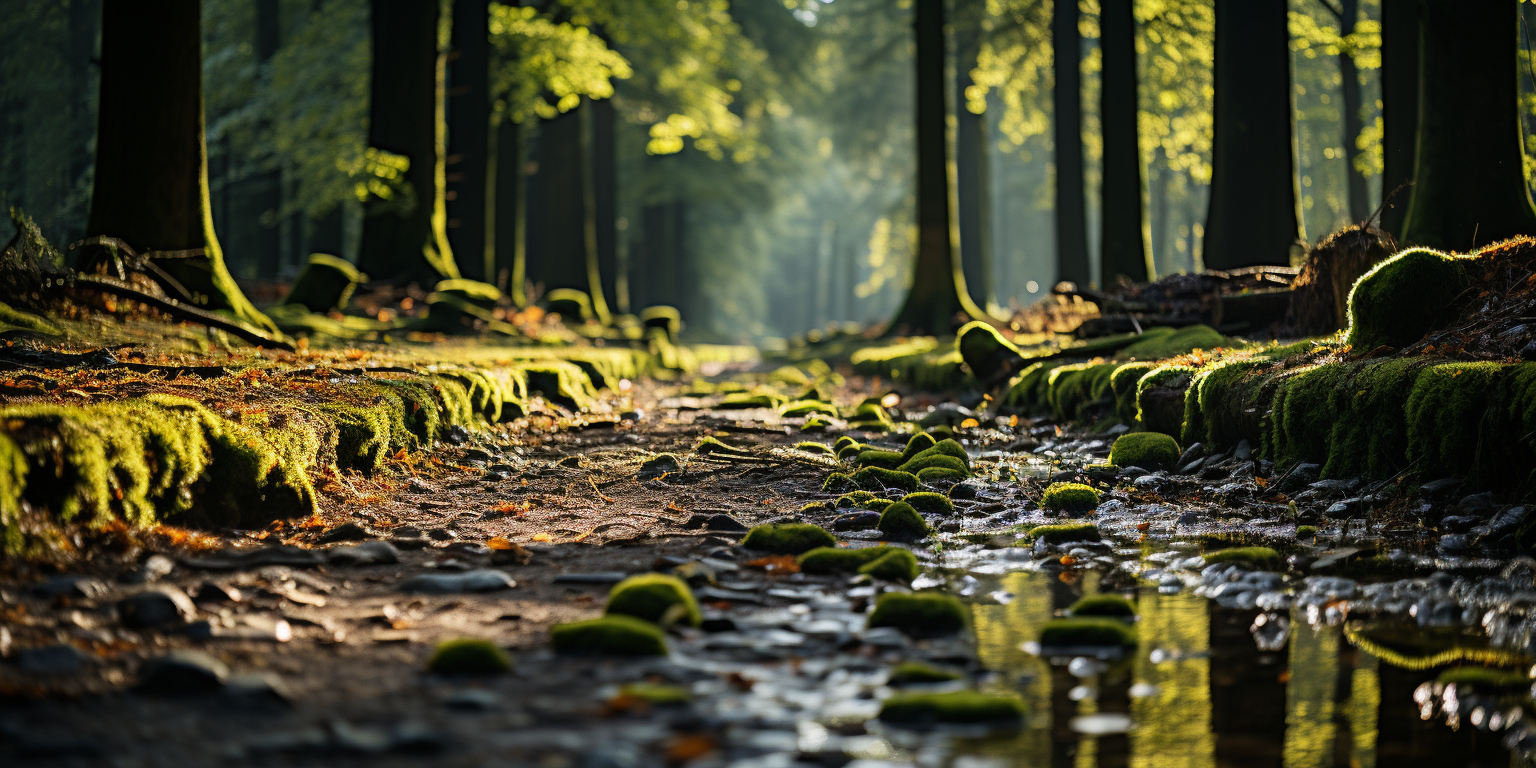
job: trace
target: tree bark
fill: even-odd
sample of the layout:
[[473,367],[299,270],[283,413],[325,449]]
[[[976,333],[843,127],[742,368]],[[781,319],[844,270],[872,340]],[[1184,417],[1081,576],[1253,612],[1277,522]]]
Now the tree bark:
[[593,285],[595,294],[600,286],[605,305],[627,314],[631,309],[626,302],[621,302],[616,283],[618,274],[617,239],[617,203],[616,113],[612,99],[603,99],[590,102],[590,184],[594,203],[592,211],[596,258],[599,281]]
[[198,0],[166,0],[147,6],[122,0],[108,0],[103,4],[100,83],[95,180],[87,234],[119,237],[140,251],[203,249],[206,259],[167,259],[162,266],[194,294],[194,303],[202,309],[227,311],[239,320],[273,331],[276,327],[245,298],[229,274],[214,230],[209,199],[201,74],[200,6]]
[[1381,0],[1382,48],[1381,86],[1383,99],[1383,144],[1384,166],[1382,178],[1382,194],[1384,202],[1379,227],[1390,233],[1400,236],[1411,192],[1413,169],[1417,131],[1419,93],[1418,88],[1419,28],[1417,0]]
[[917,173],[916,188],[919,241],[912,285],[899,312],[888,327],[887,334],[946,335],[954,332],[954,320],[984,317],[967,294],[965,279],[955,255],[952,239],[946,129],[944,0],[914,0]]
[[1213,173],[1203,252],[1206,269],[1226,269],[1258,265],[1289,265],[1292,249],[1300,239],[1297,180],[1295,170],[1287,6],[1286,0],[1215,0],[1215,24]]
[[1517,97],[1517,10],[1499,2],[1467,3],[1456,0],[1424,0],[1421,6],[1420,91],[1415,177],[1402,232],[1403,243],[1462,251],[1517,235],[1536,234],[1536,216],[1524,175]]
[[446,235],[445,108],[445,59],[438,46],[438,2],[401,2],[397,0],[372,0],[373,54],[369,135],[370,146],[408,157],[410,165],[403,177],[415,194],[415,203],[408,212],[390,209],[382,201],[370,201],[364,225],[358,267],[376,278],[431,285],[444,278],[460,276]]
[[1147,262],[1150,251],[1144,213],[1144,199],[1138,125],[1137,61],[1135,47],[1135,22],[1131,0],[1102,0],[1100,18],[1102,63],[1100,112],[1102,121],[1103,157],[1101,200],[1101,282],[1106,287],[1113,287],[1121,277],[1134,282],[1146,282],[1154,272]]
[[492,168],[489,155],[491,133],[489,7],[485,0],[458,0],[454,3],[452,39],[454,54],[449,66],[448,117],[447,209],[449,241],[465,277],[492,283],[497,280],[495,252],[488,237],[492,216],[493,196],[489,187]]
[[981,46],[982,24],[986,4],[980,0],[956,0],[954,26],[956,45],[956,82],[954,101],[957,121],[955,143],[957,192],[956,197],[960,242],[960,258],[970,298],[980,307],[988,307],[994,300],[990,227],[989,169],[985,115],[976,114],[967,109],[967,91],[974,83],[970,74],[976,66]]
[[1078,26],[1079,14],[1076,0],[1055,0],[1052,22],[1052,44],[1054,57],[1053,122],[1055,154],[1055,208],[1057,280],[1074,282],[1085,287],[1090,281],[1090,260],[1087,236],[1085,188],[1083,162],[1081,85],[1081,39]]
[[522,126],[504,115],[501,122],[493,131],[490,149],[488,188],[492,191],[491,205],[494,210],[487,230],[488,248],[494,255],[494,266],[488,278],[511,297],[517,306],[526,306],[526,209],[525,204],[527,179],[524,171],[526,155],[522,134]]
[[[1339,55],[1343,107],[1344,141],[1343,146],[1347,172],[1347,187],[1350,218],[1356,222],[1363,222],[1372,215],[1366,177],[1355,168],[1355,163],[1360,151],[1357,143],[1363,129],[1361,83],[1353,56],[1349,51],[1342,51]],[[1340,0],[1340,33],[1345,36],[1352,34],[1359,19],[1359,0]]]

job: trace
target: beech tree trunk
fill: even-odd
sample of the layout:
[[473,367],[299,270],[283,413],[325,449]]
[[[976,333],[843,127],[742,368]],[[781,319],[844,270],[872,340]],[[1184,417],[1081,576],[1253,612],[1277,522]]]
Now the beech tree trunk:
[[448,115],[447,200],[447,225],[449,242],[465,277],[492,283],[496,281],[495,250],[488,237],[492,213],[493,197],[489,190],[491,171],[490,155],[491,109],[489,86],[490,67],[489,8],[485,0],[457,0],[454,4],[452,36],[453,53],[449,65]]
[[226,311],[239,320],[272,331],[274,325],[246,299],[227,270],[214,229],[209,199],[201,74],[200,4],[198,0],[166,0],[148,5],[120,0],[103,2],[100,87],[95,178],[87,236],[103,235],[121,238],[140,252],[203,249],[206,259],[164,259],[160,265],[190,291],[195,304],[204,309]]
[[1085,188],[1083,164],[1081,84],[1081,38],[1078,26],[1079,14],[1076,0],[1054,0],[1052,35],[1054,85],[1053,96],[1053,134],[1055,150],[1055,209],[1057,281],[1069,281],[1086,287],[1091,279],[1087,236]]
[[493,131],[489,151],[487,186],[493,196],[490,204],[493,210],[487,229],[487,247],[494,256],[494,264],[487,279],[509,295],[517,306],[526,306],[526,199],[525,152],[521,125],[505,116]]
[[[1359,153],[1358,140],[1363,129],[1361,88],[1359,74],[1352,55],[1345,50],[1339,54],[1343,108],[1344,140],[1343,146],[1347,172],[1347,189],[1351,221],[1362,222],[1371,216],[1367,178],[1354,167]],[[1359,0],[1340,0],[1339,9],[1340,30],[1342,35],[1347,36],[1353,33],[1359,17]]]
[[372,27],[373,49],[369,137],[370,146],[405,156],[411,162],[403,177],[415,195],[414,205],[406,212],[384,201],[370,201],[364,222],[358,267],[373,277],[430,286],[442,279],[460,276],[447,236],[445,86],[446,57],[438,50],[438,3],[372,0]]
[[1215,0],[1215,22],[1213,174],[1203,251],[1205,268],[1218,270],[1260,265],[1289,265],[1292,249],[1300,240],[1297,180],[1295,170],[1287,0]]
[[1154,274],[1149,264],[1149,234],[1145,222],[1141,156],[1139,151],[1137,69],[1135,45],[1135,22],[1131,0],[1102,0],[1100,20],[1102,63],[1100,115],[1102,123],[1103,157],[1101,200],[1101,277],[1104,287],[1113,287],[1121,277],[1134,282],[1145,282]]
[[1413,170],[1417,130],[1419,93],[1418,86],[1419,34],[1418,0],[1382,0],[1381,9],[1382,38],[1382,60],[1381,79],[1384,133],[1383,140],[1384,168],[1382,178],[1383,207],[1379,227],[1395,236],[1400,235],[1412,189]]
[[980,52],[985,4],[983,0],[956,0],[956,17],[953,22],[956,44],[956,61],[954,109],[957,120],[955,143],[957,193],[956,198],[960,245],[960,258],[969,295],[979,307],[987,308],[994,300],[990,227],[991,207],[986,118],[967,109],[966,91],[974,84],[971,75]]
[[1524,176],[1517,96],[1517,9],[1500,2],[1465,3],[1460,0],[1423,0],[1421,5],[1418,134],[1413,187],[1403,225],[1402,242],[1464,252],[1515,235],[1536,234],[1536,215]]

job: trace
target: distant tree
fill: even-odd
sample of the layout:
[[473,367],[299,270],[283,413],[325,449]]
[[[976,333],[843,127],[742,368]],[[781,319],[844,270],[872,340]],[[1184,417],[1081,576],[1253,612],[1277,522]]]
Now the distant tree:
[[[1361,82],[1352,46],[1340,46],[1338,58],[1341,81],[1340,89],[1342,98],[1343,147],[1346,164],[1347,191],[1350,219],[1357,222],[1366,220],[1371,214],[1367,178],[1357,168],[1360,149],[1358,140],[1364,127],[1362,112],[1363,107]],[[1360,20],[1360,0],[1317,0],[1338,21],[1340,38],[1347,40],[1353,35]]]
[[226,312],[245,323],[275,331],[274,325],[242,294],[227,270],[213,224],[209,201],[201,71],[200,5],[198,0],[166,0],[148,5],[121,0],[103,2],[99,115],[94,186],[87,235],[117,236],[139,251],[203,250],[205,259],[167,258],[159,264],[183,286],[201,308]]
[[1412,189],[1406,185],[1412,182],[1418,121],[1419,87],[1419,25],[1418,0],[1381,0],[1381,78],[1383,134],[1382,141],[1383,168],[1382,175],[1382,194],[1385,202],[1380,219],[1380,228],[1395,235],[1400,235]]
[[1132,0],[1100,0],[1100,44],[1102,63],[1100,112],[1103,146],[1101,197],[1101,275],[1104,286],[1113,286],[1120,276],[1137,283],[1151,278],[1149,236],[1143,212],[1142,158],[1139,145],[1137,57],[1135,43],[1136,26]]
[[1057,265],[1057,280],[1074,282],[1086,286],[1090,281],[1090,259],[1087,239],[1086,204],[1083,162],[1081,78],[1081,35],[1079,29],[1080,14],[1076,0],[1054,0],[1051,41],[1054,78],[1053,103],[1053,133],[1055,149],[1055,210]]
[[372,23],[373,52],[368,147],[405,159],[403,179],[412,193],[408,199],[370,200],[364,224],[358,266],[376,278],[431,285],[442,279],[460,276],[447,236],[445,88],[446,58],[445,41],[440,40],[439,3],[372,0]]
[[945,44],[944,0],[914,0],[916,106],[918,251],[910,290],[887,333],[946,335],[954,331],[956,319],[978,319],[985,316],[967,294],[965,279],[951,240],[950,188],[947,156],[945,86]]
[[494,198],[488,186],[492,183],[491,146],[492,100],[490,88],[491,50],[489,27],[490,8],[487,0],[454,0],[452,19],[452,52],[448,66],[448,153],[446,165],[446,207],[448,238],[461,271],[467,277],[492,283],[497,280],[491,213]]
[[1525,179],[1517,106],[1517,11],[1506,2],[1467,3],[1456,0],[1424,0],[1421,5],[1418,131],[1412,191],[1400,239],[1405,243],[1462,251],[1516,235],[1536,234],[1536,214]]
[[1291,250],[1300,240],[1297,181],[1295,168],[1287,4],[1286,0],[1215,0],[1215,14],[1213,174],[1204,243],[1204,264],[1207,269],[1226,269],[1256,265],[1289,265]]
[[956,84],[954,90],[956,125],[955,145],[957,194],[956,199],[961,261],[967,288],[972,299],[979,307],[986,308],[993,302],[990,175],[986,117],[986,89],[978,87],[971,76],[978,64],[987,13],[985,0],[956,0],[954,5],[955,69]]

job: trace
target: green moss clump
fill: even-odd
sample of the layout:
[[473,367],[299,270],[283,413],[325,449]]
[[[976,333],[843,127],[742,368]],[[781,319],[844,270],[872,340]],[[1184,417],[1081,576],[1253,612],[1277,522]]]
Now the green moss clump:
[[874,449],[867,449],[860,452],[857,456],[855,462],[859,467],[872,466],[893,469],[902,464],[902,454],[898,452]]
[[1050,484],[1041,497],[1040,506],[1045,509],[1060,511],[1072,511],[1079,512],[1092,510],[1099,504],[1100,496],[1098,491],[1091,487],[1080,483],[1058,483]]
[[945,468],[964,474],[969,474],[968,468],[964,462],[951,456],[939,454],[931,454],[915,457],[898,467],[899,471],[909,472],[914,474],[924,469],[935,467]]
[[1156,432],[1140,432],[1121,435],[1112,446],[1109,456],[1109,464],[1118,467],[1129,467],[1133,466],[1151,470],[1170,469],[1176,464],[1181,452],[1179,445],[1171,436]]
[[956,671],[935,665],[917,661],[903,661],[892,670],[888,680],[889,684],[898,686],[943,683],[962,679],[963,675]]
[[1066,523],[1036,526],[1027,531],[1028,538],[1032,540],[1040,539],[1052,544],[1077,541],[1101,541],[1101,535],[1096,525],[1090,522],[1080,521]]
[[858,455],[864,451],[869,449],[868,446],[855,442],[836,449],[836,457],[840,460],[851,460],[856,459]]
[[916,492],[904,496],[901,501],[910,505],[919,512],[940,515],[951,515],[954,511],[953,504],[949,498],[943,494],[932,492]]
[[1118,619],[1097,617],[1054,618],[1042,628],[1039,639],[1041,646],[1055,648],[1080,646],[1097,647],[1134,647],[1138,642],[1138,636],[1134,627]]
[[1437,364],[1423,370],[1416,379],[1407,401],[1405,412],[1407,424],[1407,459],[1425,477],[1464,476],[1472,474],[1478,456],[1483,417],[1488,410],[1490,395],[1505,366],[1491,362]]
[[842,493],[850,491],[858,487],[858,486],[847,473],[837,472],[829,474],[824,481],[822,488],[822,492],[833,493]]
[[511,671],[512,666],[511,659],[505,651],[490,641],[480,639],[464,638],[442,642],[436,648],[427,666],[429,672],[447,675],[478,675],[501,674]]
[[902,547],[883,546],[852,549],[826,547],[814,549],[800,556],[798,562],[802,572],[814,574],[845,573],[860,573],[890,581],[900,581],[909,582],[917,576],[919,570],[915,555]]
[[852,507],[881,511],[893,501],[885,499],[872,492],[861,490],[856,490],[844,494],[836,499],[834,503],[835,508]]
[[700,608],[688,585],[682,580],[674,576],[656,573],[648,573],[630,577],[615,585],[610,592],[605,612],[609,614],[621,614],[634,616],[656,624],[675,623],[698,627],[702,621]]
[[596,619],[553,625],[550,630],[552,645],[557,653],[578,655],[648,656],[668,654],[664,632],[659,626],[635,617],[619,614],[609,614]]
[[818,433],[825,432],[827,428],[831,426],[831,422],[817,415],[813,415],[806,418],[800,429],[804,433]]
[[879,596],[868,620],[869,628],[892,627],[911,636],[934,636],[952,634],[965,630],[969,625],[969,613],[965,604],[954,596],[936,592],[903,593],[899,592],[887,592]]
[[795,449],[826,456],[835,456],[831,448],[824,444],[812,441],[804,441],[796,444]]
[[935,485],[945,482],[959,482],[969,477],[969,473],[945,467],[927,467],[918,471],[916,475],[920,482],[927,485]]
[[890,724],[913,728],[930,728],[936,725],[994,725],[1000,728],[1015,729],[1022,727],[1026,710],[1022,701],[1014,696],[986,694],[972,691],[953,691],[938,693],[897,693],[882,701],[879,719]]
[[1533,681],[1530,676],[1517,671],[1486,667],[1458,667],[1443,671],[1437,678],[1437,682],[1443,684],[1456,684],[1459,689],[1469,688],[1487,693],[1502,692],[1521,692],[1530,691]]
[[871,561],[858,569],[858,573],[889,581],[910,582],[918,576],[919,568],[914,553],[900,548],[891,548],[884,555]]
[[896,502],[883,509],[877,527],[884,535],[901,539],[919,539],[929,534],[930,528],[924,519],[911,505],[904,502]]
[[890,488],[898,489],[908,493],[918,491],[919,483],[918,478],[911,473],[878,467],[863,467],[854,473],[851,478],[856,487],[874,491]]
[[328,254],[316,253],[311,254],[306,265],[296,277],[282,303],[302,305],[310,311],[322,314],[332,310],[345,309],[356,287],[368,280],[367,275],[362,274],[349,262]]
[[932,435],[926,432],[919,432],[911,437],[902,453],[904,462],[911,459],[921,452],[933,447],[937,441]]
[[1197,324],[1181,328],[1171,334],[1162,334],[1142,340],[1121,349],[1115,356],[1120,359],[1157,360],[1187,354],[1197,349],[1210,350],[1233,345],[1234,340],[1224,336],[1207,325]]
[[1118,365],[1114,363],[1103,363],[1064,366],[1052,372],[1049,382],[1048,400],[1053,412],[1058,418],[1066,420],[1082,420],[1088,417],[1090,407],[1109,401],[1111,377]]
[[991,380],[1011,366],[1016,366],[1023,358],[1017,347],[989,324],[981,321],[973,321],[960,329],[956,338],[956,348],[965,364],[976,378],[982,381]]
[[1069,608],[1070,615],[1076,617],[1093,616],[1123,619],[1130,619],[1135,617],[1135,606],[1131,601],[1119,595],[1107,594],[1100,594],[1082,597]]
[[1423,248],[1416,248],[1404,251],[1378,264],[1357,281],[1348,298],[1349,328],[1345,340],[1356,352],[1365,353],[1382,346],[1401,348],[1418,341],[1448,309],[1469,282],[1459,257]]
[[970,458],[964,447],[954,440],[946,438],[938,441],[934,445],[915,454],[912,458],[917,459],[934,455],[946,455],[960,460],[969,468]]
[[1268,547],[1256,546],[1252,547],[1237,547],[1206,552],[1203,556],[1207,564],[1212,564],[1228,562],[1237,562],[1258,565],[1278,566],[1282,561],[1281,555],[1275,550]]
[[858,441],[851,437],[845,435],[839,437],[834,441],[833,450],[840,452],[845,448],[859,445]]
[[827,402],[816,400],[798,400],[787,403],[780,408],[780,416],[787,417],[794,417],[809,416],[813,414],[837,415],[837,410],[835,406]]
[[1113,371],[1110,377],[1110,390],[1115,402],[1115,414],[1123,423],[1132,424],[1137,420],[1136,392],[1140,378],[1157,367],[1155,363],[1136,362],[1121,365]]
[[1141,376],[1136,385],[1137,420],[1148,430],[1173,435],[1180,435],[1185,418],[1185,394],[1195,374],[1193,367],[1181,365],[1163,365]]
[[831,533],[816,525],[802,523],[761,524],[751,529],[741,542],[742,547],[778,554],[798,555],[818,547],[835,547],[838,541]]
[[620,687],[620,695],[643,701],[652,706],[679,706],[687,704],[692,700],[691,692],[681,687],[644,682],[627,684]]
[[1318,534],[1318,527],[1311,525],[1302,525],[1297,527],[1296,532],[1297,537],[1302,539],[1314,537]]
[[763,392],[738,392],[727,395],[716,407],[720,409],[754,409],[761,408],[768,409],[777,408],[782,399],[775,394]]

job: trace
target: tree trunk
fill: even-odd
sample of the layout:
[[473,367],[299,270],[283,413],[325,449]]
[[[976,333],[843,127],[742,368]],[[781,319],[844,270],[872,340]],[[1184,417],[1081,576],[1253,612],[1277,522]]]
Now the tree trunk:
[[108,0],[103,4],[100,85],[95,180],[87,234],[119,237],[140,251],[203,249],[207,259],[168,259],[161,265],[194,294],[194,302],[203,309],[228,311],[239,320],[273,331],[275,326],[244,297],[228,272],[214,229],[209,201],[201,74],[200,8],[198,0],[167,0],[148,6],[123,0]]
[[593,289],[596,294],[600,285],[605,305],[623,313],[631,311],[627,301],[621,302],[616,283],[618,274],[617,243],[617,203],[616,114],[612,99],[603,99],[590,102],[590,184],[593,200],[592,214],[595,239],[596,264],[599,278]]
[[980,52],[985,3],[980,0],[957,0],[954,24],[956,44],[956,83],[954,99],[957,122],[955,142],[957,193],[956,197],[960,242],[960,257],[967,288],[972,299],[980,308],[988,307],[994,300],[990,227],[989,170],[985,116],[971,112],[967,107],[967,90],[974,85],[971,75]]
[[951,219],[946,138],[944,0],[914,0],[917,170],[916,190],[919,243],[912,284],[902,307],[888,328],[887,334],[948,335],[955,329],[954,320],[984,317],[967,293],[965,279],[951,242]]
[[590,145],[592,101],[585,99],[579,108],[540,122],[538,177],[543,209],[541,224],[543,239],[536,270],[530,263],[531,279],[543,285],[546,291],[558,288],[576,289],[588,293],[596,319],[605,324],[610,319],[599,270],[597,247],[596,195],[591,176]]
[[1101,108],[1103,155],[1101,202],[1101,282],[1106,287],[1113,287],[1121,277],[1134,282],[1146,282],[1154,272],[1149,266],[1148,231],[1145,224],[1138,122],[1137,61],[1135,47],[1135,22],[1131,0],[1102,0],[1100,17],[1102,62],[1101,89]]
[[1085,287],[1090,281],[1090,260],[1087,236],[1085,188],[1083,162],[1081,85],[1081,39],[1078,26],[1079,14],[1076,0],[1055,0],[1052,23],[1053,72],[1055,85],[1053,90],[1055,165],[1055,208],[1057,281],[1072,281]]
[[[69,36],[68,40],[69,78],[74,95],[69,101],[71,138],[67,181],[73,190],[82,190],[93,160],[90,148],[94,135],[96,124],[93,113],[93,62],[97,56],[97,41],[101,18],[101,0],[71,0],[69,7]],[[69,241],[78,240],[81,233],[79,221],[70,224]],[[73,205],[72,210],[80,210]]]
[[[271,169],[257,171],[236,182],[229,196],[238,202],[229,212],[230,220],[221,223],[231,244],[228,256],[235,269],[243,274],[268,279],[278,278],[282,265],[282,233],[276,218],[283,204],[282,171]],[[255,0],[254,54],[259,66],[265,65],[278,50],[281,42],[281,10],[279,0]],[[264,118],[260,121],[263,133],[269,128],[271,122]],[[225,162],[235,163],[237,159],[230,157]]]
[[1415,177],[1402,232],[1403,243],[1462,251],[1517,235],[1536,234],[1536,216],[1524,175],[1517,97],[1517,11],[1502,2],[1467,3],[1456,0],[1424,0],[1421,6],[1420,91]]
[[501,123],[493,130],[490,150],[488,188],[493,196],[491,203],[493,211],[487,230],[487,247],[494,255],[494,267],[487,277],[511,297],[517,306],[526,306],[526,209],[525,204],[527,179],[524,172],[526,155],[522,134],[522,126],[507,116],[502,116]]
[[372,0],[372,27],[373,49],[369,137],[370,146],[405,156],[411,162],[403,177],[414,193],[415,202],[409,211],[389,210],[385,202],[370,201],[364,225],[358,267],[375,278],[432,286],[440,279],[460,276],[446,235],[445,108],[445,58],[438,49],[438,3]]
[[[1355,163],[1360,151],[1357,143],[1363,129],[1361,83],[1353,57],[1347,50],[1339,54],[1343,106],[1344,142],[1343,147],[1347,171],[1346,175],[1350,216],[1353,222],[1363,222],[1372,215],[1366,177],[1355,168]],[[1359,17],[1359,0],[1340,0],[1340,33],[1345,36],[1353,33]]]
[[1287,0],[1215,0],[1215,24],[1213,173],[1203,252],[1204,268],[1216,270],[1258,265],[1289,265],[1292,249],[1300,239],[1297,180],[1295,173]]
[[491,170],[489,147],[491,130],[489,8],[485,0],[458,0],[454,3],[452,36],[454,53],[449,68],[447,194],[448,238],[465,277],[492,283],[497,280],[494,248],[487,237],[492,215],[492,195],[489,189]]
[[1391,234],[1400,235],[1412,189],[1409,185],[1412,180],[1417,130],[1419,93],[1418,88],[1419,33],[1418,0],[1381,0],[1382,48],[1381,86],[1383,99],[1383,141],[1384,169],[1382,177],[1382,194],[1384,202],[1379,226]]

